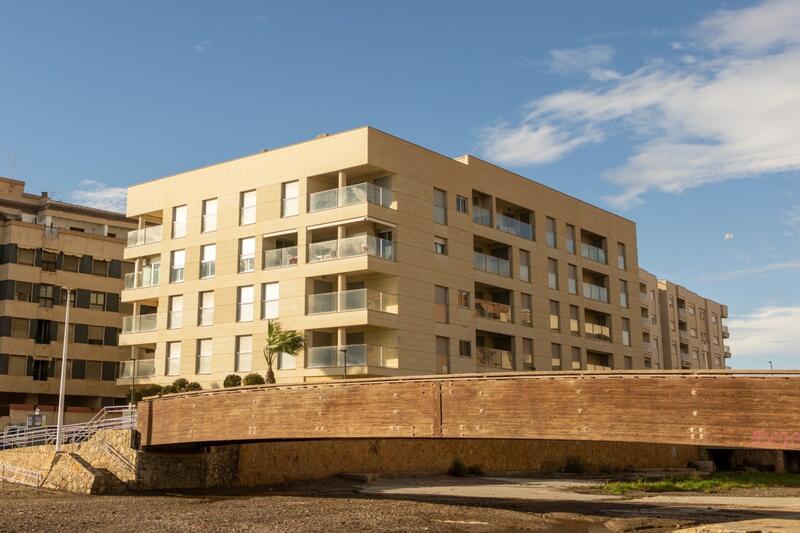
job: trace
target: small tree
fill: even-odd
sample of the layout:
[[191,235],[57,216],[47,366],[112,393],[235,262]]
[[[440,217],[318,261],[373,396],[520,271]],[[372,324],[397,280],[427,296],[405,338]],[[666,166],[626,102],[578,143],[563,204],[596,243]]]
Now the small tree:
[[190,391],[198,391],[202,390],[202,386],[197,382],[189,382],[186,387],[185,391],[189,392]]
[[172,385],[177,392],[185,392],[189,383],[187,379],[183,378],[177,378],[172,384]]
[[275,379],[273,368],[277,358],[280,353],[286,353],[291,355],[295,355],[304,347],[304,340],[303,335],[294,330],[283,330],[279,322],[275,320],[269,320],[268,324],[266,342],[263,352],[267,365],[267,372],[266,379],[267,383],[275,383]]
[[233,374],[229,374],[231,375],[226,376],[223,383],[223,387],[226,388],[239,387],[242,383],[242,379],[239,375]]
[[243,384],[247,386],[252,385],[261,385],[265,383],[264,378],[260,374],[256,373],[250,373],[243,379]]

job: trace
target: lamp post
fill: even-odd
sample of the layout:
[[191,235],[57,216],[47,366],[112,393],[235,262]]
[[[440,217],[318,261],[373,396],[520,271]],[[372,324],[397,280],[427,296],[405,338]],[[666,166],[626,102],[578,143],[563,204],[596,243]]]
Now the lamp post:
[[769,361],[770,369],[771,373],[773,370],[773,363],[770,359]]
[[64,332],[59,393],[59,399],[57,419],[56,442],[56,453],[61,452],[62,440],[63,421],[65,406],[65,390],[66,382],[67,360],[69,333],[69,321],[70,305],[71,289],[67,287]]

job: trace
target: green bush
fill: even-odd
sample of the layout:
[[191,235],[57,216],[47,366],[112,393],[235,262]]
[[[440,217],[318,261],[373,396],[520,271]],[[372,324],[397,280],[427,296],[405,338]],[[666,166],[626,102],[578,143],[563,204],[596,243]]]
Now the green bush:
[[167,385],[162,388],[162,390],[161,394],[163,395],[170,394],[174,394],[178,392],[179,392],[175,387],[174,385]]
[[[136,387],[134,391],[134,402],[138,402],[147,397],[161,395],[162,393],[162,386],[157,384],[151,384],[138,387]],[[130,391],[127,392],[127,397],[129,401],[131,396]]]
[[189,391],[198,391],[202,390],[202,386],[197,382],[189,382],[187,385],[185,390],[188,392]]
[[265,380],[260,374],[256,373],[251,373],[244,377],[243,383],[245,385],[260,385],[265,384]]
[[189,383],[187,379],[183,378],[179,378],[174,381],[172,385],[178,393],[179,392],[183,392],[187,390],[187,387]]
[[223,387],[226,388],[238,387],[242,385],[242,378],[235,374],[231,374],[226,376],[223,383]]
[[468,474],[468,470],[466,466],[459,458],[455,458],[452,462],[450,467],[448,470],[448,474],[452,476],[459,477],[466,477]]

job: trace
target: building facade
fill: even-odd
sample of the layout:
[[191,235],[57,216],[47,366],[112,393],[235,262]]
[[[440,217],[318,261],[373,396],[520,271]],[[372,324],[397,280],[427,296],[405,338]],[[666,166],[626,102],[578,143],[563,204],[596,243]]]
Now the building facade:
[[0,427],[13,423],[24,423],[37,405],[47,424],[54,424],[58,399],[65,317],[67,288],[71,289],[72,308],[70,314],[65,420],[69,423],[89,418],[101,407],[125,401],[126,389],[116,383],[120,362],[130,358],[130,349],[118,346],[118,336],[123,317],[132,313],[130,306],[119,303],[123,277],[127,269],[122,257],[127,232],[137,226],[122,214],[83,207],[50,199],[46,193],[35,195],[24,192],[24,182],[0,177]]
[[517,370],[640,369],[646,366],[638,288],[640,284],[635,223],[471,156],[452,159],[371,128],[361,128],[132,186],[128,192],[128,215],[138,222],[138,229],[130,234],[124,258],[136,266],[126,277],[122,300],[133,305],[133,314],[124,321],[120,343],[134,347],[139,382],[168,383],[180,375],[209,388],[221,386],[225,376],[266,370],[262,352],[268,319],[278,319],[284,327],[304,332],[307,348],[296,356],[280,355],[276,371],[278,381],[309,381],[354,377]]

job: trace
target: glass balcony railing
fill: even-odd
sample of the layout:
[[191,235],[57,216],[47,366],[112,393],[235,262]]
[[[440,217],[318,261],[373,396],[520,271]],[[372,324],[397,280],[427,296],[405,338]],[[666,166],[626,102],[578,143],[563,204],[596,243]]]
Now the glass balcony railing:
[[290,247],[281,248],[263,251],[263,269],[280,268],[295,265],[298,263],[298,246],[292,246]]
[[491,227],[491,210],[475,205],[473,205],[473,223],[479,224]]
[[124,379],[131,379],[134,375],[138,378],[143,378],[155,376],[155,359],[141,359],[143,360],[123,361],[120,362],[119,373],[119,378]]
[[369,182],[364,182],[341,188],[322,191],[309,194],[309,212],[313,212],[345,206],[369,202],[389,208],[392,203],[392,191]]
[[478,364],[487,367],[512,370],[514,367],[514,358],[512,352],[503,350],[488,348],[480,346],[476,348],[476,353]]
[[524,238],[529,240],[533,240],[533,226],[530,224],[498,213],[496,216],[496,228],[507,233]]
[[159,284],[160,270],[160,266],[156,265],[152,267],[146,267],[142,271],[129,273],[125,275],[124,284],[124,289],[129,289],[149,287],[155,286]]
[[603,264],[607,264],[606,253],[604,249],[597,247],[587,243],[581,243],[581,247],[582,257]]
[[310,263],[335,259],[367,255],[378,257],[389,260],[394,260],[393,248],[393,241],[367,235],[361,235],[338,240],[333,240],[308,244],[308,262]]
[[156,330],[157,314],[148,314],[146,315],[137,315],[124,317],[123,320],[122,334],[130,333],[134,333],[154,331]]
[[599,301],[608,303],[608,290],[604,287],[593,284],[584,281],[583,286],[583,295],[584,297]]
[[163,227],[161,224],[156,226],[150,226],[142,229],[130,231],[128,232],[127,241],[127,246],[131,247],[140,245],[153,243],[162,241]]
[[307,295],[307,314],[315,314],[359,310],[372,310],[397,314],[397,295],[370,289],[357,289],[347,291]]
[[611,341],[611,337],[610,328],[604,325],[584,322],[586,337],[598,340]]
[[475,300],[475,307],[476,315],[480,317],[508,323],[512,323],[512,306],[505,304],[477,298]]
[[505,259],[481,253],[482,252],[474,251],[474,267],[475,269],[491,273],[506,277],[511,277],[511,265],[509,261]]
[[344,368],[346,358],[346,366],[371,366],[389,368],[399,368],[399,363],[397,348],[364,344],[352,344],[341,346],[327,346],[309,347],[306,352],[307,362],[307,368]]

